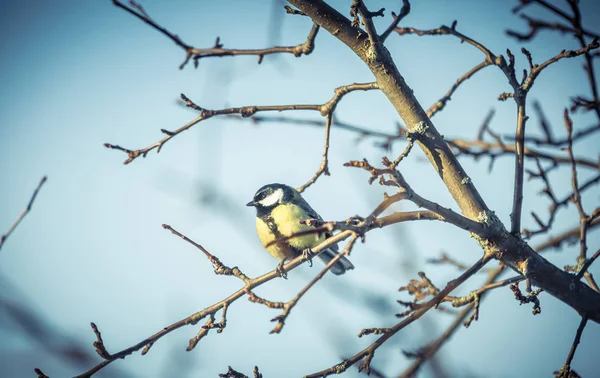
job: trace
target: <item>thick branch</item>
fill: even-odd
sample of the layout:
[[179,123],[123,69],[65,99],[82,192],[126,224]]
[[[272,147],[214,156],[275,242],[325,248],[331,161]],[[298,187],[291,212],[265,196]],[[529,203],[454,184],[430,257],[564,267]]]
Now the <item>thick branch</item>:
[[[419,354],[415,360],[398,378],[404,378],[413,377],[424,363],[434,356],[439,350],[442,347],[467,319],[473,310],[474,304],[470,304],[457,315],[455,321],[448,327],[446,331],[435,340],[430,343],[423,349],[423,353]],[[547,241],[536,246],[535,251],[541,254],[551,248],[557,248],[564,242],[575,236],[579,233],[579,227],[576,227],[560,235],[551,238]],[[506,266],[501,266],[489,272],[489,275],[483,287],[490,285],[494,285],[495,280],[506,270]],[[486,296],[483,292],[479,299],[480,303]],[[596,227],[600,222],[596,222],[592,227]]]
[[[573,276],[559,269],[536,253],[516,235],[507,233],[504,226],[494,213],[490,211],[472,182],[466,182],[468,176],[417,100],[384,47],[375,61],[369,53],[369,45],[368,36],[359,33],[349,20],[321,0],[288,0],[314,21],[348,46],[365,62],[372,72],[381,90],[387,97],[411,132],[421,134],[417,142],[437,172],[465,216],[471,220],[482,219],[490,226],[486,229],[493,235],[477,239],[488,255],[492,254],[538,286],[596,322],[600,322],[600,295],[584,284],[575,280]],[[480,45],[486,56],[502,69],[513,88],[520,87],[514,73],[514,56],[508,65],[501,56],[495,60],[489,50]]]

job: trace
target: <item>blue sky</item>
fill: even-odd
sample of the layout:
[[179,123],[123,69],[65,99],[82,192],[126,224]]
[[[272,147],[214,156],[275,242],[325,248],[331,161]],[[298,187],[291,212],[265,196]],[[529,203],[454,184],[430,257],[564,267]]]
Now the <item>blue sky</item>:
[[[32,210],[0,251],[0,291],[4,299],[30,308],[57,332],[80,342],[92,354],[90,321],[97,322],[110,353],[130,346],[166,326],[221,299],[241,286],[234,278],[216,277],[202,253],[160,228],[165,222],[198,242],[229,265],[236,265],[252,277],[272,269],[276,263],[262,248],[254,232],[254,213],[244,206],[260,186],[274,181],[298,186],[309,179],[321,162],[323,128],[274,123],[262,124],[215,117],[174,138],[159,152],[124,166],[125,154],[101,147],[106,142],[139,149],[162,139],[161,128],[174,130],[196,116],[176,101],[182,92],[204,108],[267,104],[322,103],[330,99],[336,86],[373,81],[370,72],[356,56],[324,30],[319,33],[313,55],[297,58],[290,56],[267,57],[259,66],[255,57],[213,58],[178,70],[185,54],[171,41],[107,1],[28,1],[6,3],[0,15],[0,162],[0,230],[6,230],[22,210],[43,174],[49,177]],[[459,274],[452,268],[427,265],[425,261],[443,251],[470,265],[482,253],[475,241],[447,224],[417,222],[374,232],[351,255],[357,269],[341,277],[327,276],[293,310],[281,335],[268,335],[276,312],[241,299],[230,308],[226,331],[204,338],[193,352],[185,352],[187,340],[195,335],[198,327],[186,327],[160,340],[145,357],[135,354],[106,368],[103,376],[171,376],[177,367],[179,376],[215,376],[231,366],[248,374],[256,364],[267,377],[307,374],[330,366],[370,344],[372,337],[355,338],[361,328],[392,326],[396,321],[398,289],[422,269],[441,286]],[[579,321],[576,312],[542,293],[542,314],[532,317],[530,305],[519,306],[508,288],[494,292],[482,305],[480,321],[460,331],[440,353],[442,365],[454,376],[548,376],[563,364]],[[290,46],[304,41],[311,25],[307,19],[273,11],[272,1],[175,2],[143,1],[144,7],[156,21],[196,47],[211,47],[218,35],[227,48],[263,48],[274,42]],[[383,188],[368,185],[366,172],[342,167],[347,160],[379,161],[386,152],[344,130],[331,130],[330,177],[322,177],[304,196],[325,219],[340,220],[356,214],[367,215],[382,198]],[[386,44],[406,80],[426,109],[440,98],[461,75],[484,59],[479,51],[450,37],[391,36]],[[505,28],[527,30],[523,22],[509,11],[514,2],[416,0],[404,25],[431,29],[458,19],[458,30],[476,38],[498,55],[509,48],[517,55],[519,70],[528,64],[518,52],[522,45],[505,36]],[[514,133],[516,114],[514,103],[494,100],[509,87],[500,71],[490,66],[463,85],[433,122],[444,136],[472,138],[491,107],[497,112],[491,126],[498,133]],[[79,375],[94,364],[74,367],[61,362],[3,312],[0,316],[0,376],[30,376],[36,366],[52,377]],[[557,135],[564,135],[562,111],[573,95],[588,94],[581,58],[560,62],[542,73],[529,97],[540,101]],[[409,363],[400,350],[415,350],[440,334],[453,318],[436,312],[406,329],[378,351],[372,365],[393,376]],[[498,159],[493,174],[487,174],[487,161],[460,160],[489,206],[507,224],[512,204],[513,158]],[[381,92],[351,93],[337,106],[336,118],[376,130],[394,132],[398,117]],[[448,207],[457,208],[419,149],[414,150],[400,169],[417,192]],[[290,300],[318,269],[301,267],[286,280],[277,280],[255,291],[272,300]],[[596,349],[600,326],[589,323],[572,366],[583,376],[590,376],[600,368]],[[566,48],[578,48],[575,40],[544,32],[534,42],[525,44],[539,63]],[[525,191],[524,227],[535,227],[529,211],[546,215],[547,201],[539,196],[540,182],[528,182]],[[557,267],[575,262],[576,245],[546,255]],[[556,192],[563,196],[570,190],[569,169],[559,169],[551,175]],[[571,207],[557,218],[556,233],[577,225],[577,210]],[[598,24],[598,5],[583,1],[584,21],[591,29]],[[576,144],[576,154],[597,158],[598,146],[593,140]],[[583,199],[588,211],[598,205],[600,193],[596,186]],[[578,113],[573,117],[576,129],[592,125],[595,119]],[[369,6],[398,12],[399,2],[371,1]],[[486,278],[482,276],[468,281],[458,292],[466,294]],[[598,232],[590,233],[588,243],[591,254],[599,248]],[[533,111],[527,130],[533,135],[540,132]],[[273,19],[281,17],[281,34],[273,35]],[[291,116],[320,118],[315,112],[298,112]],[[398,143],[387,156],[397,156],[405,146]],[[546,17],[539,8],[531,7],[527,14]],[[347,2],[334,2],[347,15]],[[581,169],[582,180],[595,173]],[[388,19],[377,23],[381,30]]]

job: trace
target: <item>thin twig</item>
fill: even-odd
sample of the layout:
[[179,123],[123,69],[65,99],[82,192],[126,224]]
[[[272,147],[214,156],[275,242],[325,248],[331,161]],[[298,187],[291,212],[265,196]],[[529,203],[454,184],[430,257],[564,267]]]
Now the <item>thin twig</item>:
[[43,176],[43,177],[36,188],[27,206],[24,210],[15,221],[6,233],[1,236],[0,241],[0,250],[6,240],[20,223],[24,217],[28,214],[32,207],[34,201],[39,191],[42,186],[47,180],[47,176]]
[[[551,141],[548,141],[547,137],[543,138],[539,138],[534,136],[525,136],[525,143],[533,143],[539,146],[552,146],[559,147],[568,144],[568,138],[566,137],[558,139],[553,138]],[[571,138],[573,142],[577,141],[599,131],[600,131],[600,124],[596,124],[588,127],[582,130],[575,132]],[[506,140],[514,140],[514,135],[507,135],[502,137]]]
[[[380,184],[385,185],[394,186],[400,189],[400,193],[405,193],[407,199],[414,203],[418,206],[439,214],[447,222],[451,223],[460,228],[483,236],[487,234],[486,228],[482,224],[469,219],[448,208],[443,207],[436,203],[422,197],[412,190],[412,189],[397,169],[394,168],[392,162],[384,158],[384,163],[389,168],[385,169],[379,169],[375,168],[365,159],[362,161],[351,161],[343,165],[346,166],[361,168],[368,171],[372,174],[369,180],[370,184],[378,177],[380,177]],[[382,176],[388,173],[392,179],[386,181]]]
[[209,119],[216,116],[229,115],[239,115],[242,117],[250,117],[259,112],[276,112],[296,110],[303,110],[318,111],[322,116],[326,116],[334,111],[340,100],[348,93],[359,90],[373,90],[378,88],[377,83],[355,83],[348,85],[339,87],[334,90],[334,95],[331,100],[322,104],[306,104],[259,106],[252,106],[237,107],[214,110],[206,109],[199,106],[182,93],[181,97],[188,107],[198,111],[200,115],[188,123],[173,131],[161,129],[161,133],[168,135],[161,140],[143,149],[133,150],[127,149],[117,145],[106,143],[103,145],[107,148],[119,150],[124,152],[128,155],[128,159],[123,164],[128,164],[140,156],[145,157],[152,150],[156,149],[159,153],[164,144],[176,136],[202,121]]
[[117,0],[113,0],[113,4],[140,19],[169,38],[177,45],[186,51],[186,56],[184,61],[178,68],[183,69],[188,62],[193,58],[196,68],[201,58],[210,57],[216,57],[242,55],[253,55],[258,56],[258,63],[261,63],[265,55],[284,53],[292,54],[297,57],[304,55],[309,55],[314,49],[314,42],[319,29],[318,25],[314,24],[305,42],[294,46],[278,46],[262,49],[224,49],[218,37],[213,48],[199,49],[185,43],[175,34],[170,32],[150,18],[143,8],[138,4],[132,1],[133,7],[129,7]]
[[463,75],[457,79],[450,89],[443,97],[430,107],[427,111],[427,115],[431,118],[440,111],[443,110],[447,103],[451,98],[454,93],[459,87],[464,82],[469,79],[484,68],[493,64],[487,59],[470,69],[470,70]]
[[583,316],[576,332],[575,338],[573,342],[565,363],[559,372],[556,372],[556,378],[568,378],[572,377],[571,372],[571,363],[574,357],[577,348],[580,342],[581,337],[584,329],[587,324],[588,318],[585,316]]
[[[398,378],[404,378],[413,377],[418,371],[423,364],[436,354],[438,350],[442,347],[467,319],[475,304],[470,304],[457,315],[455,320],[442,335],[422,349],[424,351],[415,360]],[[537,253],[547,252],[550,248],[559,248],[562,243],[578,235],[579,233],[579,227],[575,227],[560,235],[551,238],[547,241],[538,245],[534,248]],[[504,264],[499,267],[490,271],[484,286],[491,284],[507,269]],[[600,219],[596,219],[590,227],[596,227],[600,225]],[[480,303],[486,296],[483,292],[479,300]]]
[[600,255],[600,249],[594,253],[591,258],[587,259],[577,274],[575,278],[579,280],[586,273],[588,269]]
[[326,117],[325,136],[324,148],[323,153],[323,159],[318,169],[312,178],[307,182],[296,190],[301,193],[305,190],[311,185],[315,183],[318,178],[323,174],[328,176],[330,175],[328,165],[328,152],[329,148],[330,134],[332,122],[332,113],[328,113]]
[[[481,156],[488,156],[492,158],[504,155],[511,155],[515,154],[515,146],[506,144],[492,143],[477,140],[449,139],[445,141],[456,149],[462,154],[469,155],[477,158]],[[524,152],[525,156],[554,162],[558,164],[570,164],[570,160],[568,156],[555,155],[531,148],[525,147]],[[581,158],[575,158],[576,165],[592,168],[596,170],[600,170],[600,163],[589,159]]]
[[362,0],[353,0],[352,8],[359,13],[362,18],[362,22],[365,27],[370,43],[372,58],[373,62],[377,60],[379,55],[379,51],[381,47],[381,42],[377,33],[373,22],[371,17],[378,16],[383,16],[383,8],[378,11],[374,13],[369,11]]
[[[579,267],[587,262],[587,232],[590,222],[599,215],[595,212],[590,216],[587,215],[583,207],[580,187],[578,183],[577,170],[573,150],[573,142],[571,138],[573,130],[573,124],[568,114],[568,110],[564,109],[564,118],[567,131],[568,141],[567,149],[571,163],[572,178],[571,180],[573,191],[571,199],[576,206],[578,210],[580,221],[580,252],[577,260]],[[600,289],[591,274],[586,270],[582,273],[592,288],[597,291],[600,291]]]
[[514,235],[519,235],[521,230],[521,217],[523,197],[523,184],[525,157],[524,151],[525,147],[524,139],[525,133],[526,122],[528,118],[526,114],[526,92],[522,92],[523,94],[515,98],[517,105],[517,128],[515,136],[515,143],[514,147],[515,151],[515,174],[513,194],[513,202],[512,211],[510,216],[511,220],[511,233]]
[[283,305],[283,313],[270,320],[273,322],[277,322],[276,326],[269,333],[280,333],[285,323],[285,322],[291,311],[306,292],[324,276],[337,261],[350,253],[358,237],[357,233],[353,233],[343,251],[330,260],[327,264],[304,288],[291,300]]
[[359,366],[359,371],[365,370],[368,375],[370,368],[370,363],[376,350],[390,338],[398,332],[422,316],[433,307],[439,304],[441,300],[449,294],[453,290],[482,268],[492,257],[486,254],[469,269],[454,280],[450,281],[438,294],[427,302],[420,308],[392,327],[372,344],[358,353],[338,364],[326,369],[304,376],[307,378],[325,377],[332,374],[339,374],[345,371],[357,362],[364,359],[363,363]]
[[[550,22],[539,19],[535,19],[525,14],[521,14],[520,17],[527,22],[530,28],[527,33],[523,33],[512,30],[505,30],[506,34],[522,42],[532,40],[537,34],[539,32],[543,30],[555,30],[565,34],[575,34],[576,30],[572,27],[558,22]],[[582,30],[582,33],[587,36],[593,38],[600,38],[600,35],[587,30]]]
[[[190,340],[188,350],[193,349],[200,340],[207,334],[210,329],[216,328],[219,333],[226,325],[226,312],[229,305],[244,295],[252,295],[252,289],[281,276],[279,270],[275,269],[270,272],[255,278],[249,278],[236,267],[230,268],[222,264],[219,259],[200,245],[171,227],[163,224],[164,228],[202,251],[207,257],[215,269],[215,274],[231,275],[244,282],[244,286],[227,297],[187,317],[165,327],[156,333],[133,345],[114,354],[105,354],[103,361],[88,371],[75,378],[88,378],[114,361],[121,359],[137,351],[142,350],[143,355],[161,338],[177,329],[187,325],[195,325],[201,320],[208,317],[206,323],[194,338]],[[353,230],[345,230],[330,237],[311,249],[313,257],[330,247],[356,234]],[[362,221],[364,225],[367,221],[371,222],[395,201],[386,198],[369,216]],[[284,269],[287,273],[307,260],[307,256],[300,255],[284,265]],[[222,311],[222,322],[214,323],[215,315],[218,311]],[[383,217],[379,228],[396,222],[383,220],[387,217]],[[339,255],[350,253],[348,251]],[[97,350],[98,345],[94,344]]]
[[388,27],[379,37],[382,44],[395,29],[398,25],[401,20],[407,16],[410,12],[410,2],[407,0],[403,0],[403,4],[399,14],[397,15],[392,12],[392,16],[394,20]]

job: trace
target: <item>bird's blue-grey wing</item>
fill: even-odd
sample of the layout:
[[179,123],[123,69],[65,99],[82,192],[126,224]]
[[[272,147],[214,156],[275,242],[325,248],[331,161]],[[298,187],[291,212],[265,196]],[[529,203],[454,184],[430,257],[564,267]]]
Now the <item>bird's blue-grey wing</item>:
[[[336,275],[340,275],[351,269],[354,269],[354,265],[343,255],[331,268],[331,272]],[[298,195],[296,199],[295,204],[302,209],[308,218],[314,219],[323,220],[321,216],[299,195]],[[319,256],[324,262],[326,264],[330,262],[339,252],[339,248],[336,243],[320,253]],[[327,239],[333,235],[330,233],[326,233]]]
[[[301,197],[299,195],[294,204],[302,209],[306,214],[308,218],[323,221],[322,217]],[[337,244],[335,244],[328,248],[335,252],[339,252],[339,248]],[[328,233],[325,233],[327,239],[333,235],[331,233],[327,232]]]

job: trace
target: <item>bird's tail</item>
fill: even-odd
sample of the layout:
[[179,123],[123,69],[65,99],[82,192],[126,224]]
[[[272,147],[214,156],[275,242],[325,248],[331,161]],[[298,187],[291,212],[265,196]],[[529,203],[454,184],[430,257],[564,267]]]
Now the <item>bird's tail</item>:
[[[354,269],[354,265],[344,256],[343,256],[332,266],[330,270],[333,274],[338,275],[344,274],[348,270]],[[328,249],[317,255],[323,260],[326,265],[339,253],[329,249]]]

